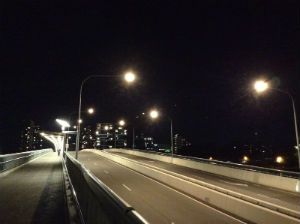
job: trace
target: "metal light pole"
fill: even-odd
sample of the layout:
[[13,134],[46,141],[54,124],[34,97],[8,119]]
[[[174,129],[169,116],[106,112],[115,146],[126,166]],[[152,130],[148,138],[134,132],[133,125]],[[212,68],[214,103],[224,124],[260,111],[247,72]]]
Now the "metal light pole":
[[281,89],[272,88],[270,88],[274,90],[285,94],[288,95],[292,102],[293,114],[294,121],[294,125],[296,140],[296,148],[298,156],[298,160],[299,170],[300,168],[300,151],[299,138],[298,131],[297,118],[295,104],[293,96],[288,92],[280,90]]
[[135,131],[134,126],[132,130],[133,135],[132,140],[133,144],[132,142],[132,147],[134,150],[135,146]]
[[[174,147],[173,132],[173,121],[171,117],[169,116],[165,116],[169,119],[170,123],[170,135],[171,147],[171,151],[172,163],[173,161]],[[159,113],[158,111],[154,109],[155,110],[151,110],[149,114],[152,120],[153,119],[157,119],[159,117]]]
[[174,148],[173,133],[173,120],[169,117],[168,117],[170,121],[170,127],[171,141],[171,153],[172,159],[173,161]]
[[[78,159],[78,155],[80,139],[80,127],[81,113],[82,90],[85,83],[89,80],[93,78],[109,78],[120,77],[122,76],[114,75],[91,75],[87,77],[81,82],[81,83],[79,95],[78,115],[77,124],[76,144],[76,151],[75,158]],[[124,77],[126,81],[126,82],[130,83],[134,81],[135,80],[135,76],[133,73],[129,72],[127,73],[126,73]]]
[[[299,171],[300,169],[300,151],[299,138],[298,131],[297,118],[295,104],[293,96],[288,92],[280,89],[270,87],[272,88],[269,89],[288,95],[292,102],[293,114],[294,125],[296,140],[296,148],[298,157],[298,161]],[[261,80],[259,80],[254,83],[254,87],[257,92],[260,93],[265,91],[269,88],[269,84],[265,81]]]

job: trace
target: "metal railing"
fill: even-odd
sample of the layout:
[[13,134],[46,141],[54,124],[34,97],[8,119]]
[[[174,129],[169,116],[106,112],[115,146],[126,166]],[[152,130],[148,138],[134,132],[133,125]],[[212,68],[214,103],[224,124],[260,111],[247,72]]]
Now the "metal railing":
[[[225,166],[227,167],[241,169],[250,171],[255,172],[257,172],[281,176],[293,178],[300,178],[300,172],[289,171],[277,169],[268,168],[251,165],[241,164],[239,163],[227,162],[216,160],[212,160],[195,157],[178,155],[173,154],[173,157],[176,158],[194,161],[206,163],[221,166]],[[168,153],[158,152],[154,151],[150,151],[134,149],[125,149],[127,150],[131,150],[141,152],[150,153],[164,156],[168,156],[170,157],[172,156]]]
[[72,187],[74,188],[73,193],[75,200],[79,205],[83,222],[87,224],[93,223],[114,224],[124,223],[125,224],[129,223],[136,224],[142,224],[149,223],[128,204],[124,201],[102,182],[88,170],[79,162],[70,156],[71,155],[66,154],[65,161],[68,173]]
[[26,163],[35,158],[45,153],[52,151],[51,147],[46,149],[30,151],[19,153],[10,154],[2,155],[0,157],[0,173],[19,166]]

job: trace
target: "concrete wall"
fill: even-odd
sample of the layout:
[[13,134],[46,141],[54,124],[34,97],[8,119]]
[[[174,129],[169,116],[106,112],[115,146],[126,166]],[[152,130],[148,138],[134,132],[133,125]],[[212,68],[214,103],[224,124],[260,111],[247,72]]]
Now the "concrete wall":
[[39,156],[44,154],[45,153],[52,151],[52,149],[50,148],[46,148],[48,149],[45,149],[30,151],[19,153],[10,154],[2,155],[0,157],[0,173],[14,168],[26,163]]
[[300,212],[278,207],[275,208],[274,205],[264,203],[252,198],[248,197],[248,201],[244,200],[243,195],[238,195],[237,193],[229,191],[213,185],[210,185],[201,181],[194,182],[189,180],[189,178],[184,178],[180,175],[176,175],[170,172],[166,172],[161,169],[156,169],[148,165],[113,154],[104,151],[94,150],[89,150],[91,151],[136,171],[156,180],[195,198],[203,202],[233,215],[248,222],[259,223],[263,224],[268,223],[276,224],[289,223],[299,223]]
[[[173,157],[173,164],[174,164],[191,168],[196,169],[207,172],[228,177],[245,181],[253,183],[271,187],[283,190],[294,192],[300,192],[300,180],[298,179],[279,176],[252,171],[233,168],[217,165],[196,161],[178,158]],[[120,152],[138,156],[145,157],[150,159],[157,160],[165,162],[172,163],[172,159],[170,156],[166,156],[152,153],[149,153],[133,150],[112,149],[112,151]]]

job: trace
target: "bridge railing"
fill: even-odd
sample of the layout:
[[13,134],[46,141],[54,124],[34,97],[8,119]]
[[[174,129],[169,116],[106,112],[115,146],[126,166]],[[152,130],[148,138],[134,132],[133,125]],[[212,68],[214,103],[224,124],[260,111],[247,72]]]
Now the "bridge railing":
[[18,153],[2,155],[0,155],[0,173],[19,166],[26,163],[35,158],[45,153],[52,151],[51,147],[46,149],[29,151]]
[[[189,156],[175,155],[174,153],[173,158],[178,158],[188,160],[201,162],[216,165],[223,166],[240,169],[257,172],[269,174],[286,177],[294,178],[298,179],[300,176],[300,172],[289,171],[277,169],[268,168],[250,165],[243,164],[230,162],[226,162],[217,160],[212,160],[195,157]],[[134,149],[125,149],[128,150],[132,150],[140,152],[150,153],[160,155],[167,156],[171,157],[170,153],[166,153],[153,151],[142,150]]]
[[73,195],[76,201],[80,208],[81,217],[83,222],[87,224],[92,223],[100,223],[107,224],[122,223],[126,224],[128,223],[137,224],[148,223],[142,216],[135,211],[133,207],[132,207],[124,201],[117,195],[108,187],[96,177],[83,165],[68,154],[66,154],[65,158],[65,162],[67,170],[73,190]]

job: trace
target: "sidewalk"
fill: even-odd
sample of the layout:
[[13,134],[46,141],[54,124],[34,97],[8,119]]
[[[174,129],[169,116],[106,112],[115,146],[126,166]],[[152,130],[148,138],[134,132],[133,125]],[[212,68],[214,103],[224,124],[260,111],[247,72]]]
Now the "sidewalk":
[[38,158],[19,168],[5,176],[0,177],[0,224],[32,224],[36,223],[51,224],[59,224],[68,223],[67,207],[65,200],[64,183],[62,166],[61,162],[61,158],[57,156],[57,153],[51,152]]

